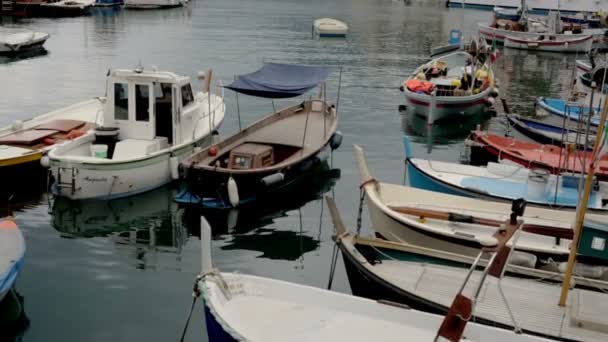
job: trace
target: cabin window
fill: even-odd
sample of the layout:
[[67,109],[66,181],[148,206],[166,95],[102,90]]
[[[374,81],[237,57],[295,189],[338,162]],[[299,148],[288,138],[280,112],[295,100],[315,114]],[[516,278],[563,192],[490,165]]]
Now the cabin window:
[[150,98],[149,89],[149,85],[141,85],[137,84],[135,87],[135,107],[136,121],[145,121],[145,122],[149,121],[149,96]]
[[194,101],[193,93],[192,92],[191,86],[190,84],[186,84],[181,87],[182,101],[182,107],[185,107]]
[[128,84],[122,83],[114,83],[114,116],[116,120],[128,120],[128,96],[129,98],[128,89]]

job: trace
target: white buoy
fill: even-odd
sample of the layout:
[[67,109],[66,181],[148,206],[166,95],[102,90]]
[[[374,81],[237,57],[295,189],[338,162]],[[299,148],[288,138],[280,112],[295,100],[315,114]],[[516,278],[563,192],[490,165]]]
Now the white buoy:
[[170,160],[170,166],[171,176],[173,180],[178,180],[179,178],[179,161],[177,157],[171,157]]
[[201,216],[201,222],[200,220],[201,230],[201,276],[211,272],[213,268],[211,253],[211,228],[204,216]]
[[50,162],[49,157],[45,155],[40,159],[40,163],[42,167],[47,168],[50,166]]
[[229,199],[230,202],[233,207],[237,207],[239,202],[239,198],[238,189],[236,182],[232,176],[231,176],[228,181],[227,186],[228,195]]

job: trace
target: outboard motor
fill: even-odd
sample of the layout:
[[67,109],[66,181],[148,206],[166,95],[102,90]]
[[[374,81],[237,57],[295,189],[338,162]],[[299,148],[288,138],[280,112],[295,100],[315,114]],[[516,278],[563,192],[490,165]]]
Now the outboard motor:
[[102,127],[104,126],[95,128],[95,138],[94,145],[105,145],[108,147],[107,152],[107,158],[112,160],[112,158],[116,143],[118,142],[119,131],[119,127]]

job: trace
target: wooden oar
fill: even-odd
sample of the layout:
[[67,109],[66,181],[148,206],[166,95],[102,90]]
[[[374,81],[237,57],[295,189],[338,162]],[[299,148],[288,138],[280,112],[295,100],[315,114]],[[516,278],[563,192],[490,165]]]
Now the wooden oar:
[[[402,206],[389,206],[390,209],[400,213],[414,216],[418,216],[421,218],[428,218],[463,223],[483,225],[493,227],[499,227],[505,222],[498,220],[476,217],[472,215],[465,215],[448,211]],[[573,238],[573,233],[571,229],[558,228],[550,226],[524,223],[522,230],[530,233],[558,238],[571,239]]]

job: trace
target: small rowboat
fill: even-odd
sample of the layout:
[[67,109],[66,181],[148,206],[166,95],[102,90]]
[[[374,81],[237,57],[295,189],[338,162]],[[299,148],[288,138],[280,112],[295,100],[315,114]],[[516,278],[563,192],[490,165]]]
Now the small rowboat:
[[505,36],[504,41],[505,47],[510,48],[529,50],[553,52],[572,53],[577,53],[589,51],[593,42],[593,37],[590,35],[579,37],[568,37],[568,35],[549,35],[542,35],[536,38],[523,38],[512,36]]
[[[587,118],[590,112],[590,107],[583,104],[568,104],[565,100],[554,98],[550,98],[538,97],[535,103],[536,115],[541,116],[549,114],[567,118],[576,121],[583,121],[586,125]],[[590,121],[590,125],[596,127],[599,125],[599,120],[598,116],[593,116]],[[594,114],[599,114],[602,108],[596,107],[594,109]]]
[[5,218],[0,221],[0,302],[12,288],[23,264],[25,252],[25,241],[21,232],[15,222],[13,218]]
[[[588,170],[589,164],[592,158],[591,152],[587,151],[570,151],[567,149],[552,145],[546,145],[518,140],[513,138],[505,137],[477,130],[471,133],[471,140],[479,144],[471,148],[471,159],[473,164],[482,164],[488,161],[508,160],[524,166],[528,168],[536,168],[548,170],[551,174],[559,174],[563,172],[579,173]],[[597,162],[596,176],[600,180],[608,181],[608,158],[603,158]]]
[[590,134],[588,138],[588,142],[585,141],[585,133],[574,125],[567,125],[565,129],[559,126],[546,123],[541,121],[512,114],[508,114],[506,117],[511,126],[520,132],[538,143],[562,146],[576,144],[579,149],[590,149],[595,140],[595,134]]
[[23,30],[15,30],[4,28],[0,28],[0,54],[8,54],[12,55],[43,48],[44,44],[49,37],[48,33]]
[[329,18],[323,18],[317,19],[313,22],[313,34],[314,34],[320,37],[345,37],[348,31],[348,27],[346,23],[335,19]]

